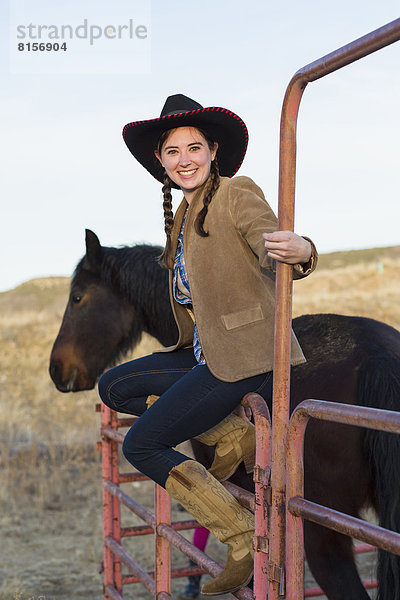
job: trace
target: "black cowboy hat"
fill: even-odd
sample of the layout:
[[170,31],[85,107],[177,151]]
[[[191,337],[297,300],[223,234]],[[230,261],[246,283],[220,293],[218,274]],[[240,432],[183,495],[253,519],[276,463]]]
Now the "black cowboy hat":
[[[194,126],[207,132],[213,140],[219,143],[217,154],[219,171],[222,176],[232,177],[240,167],[246,152],[248,140],[248,132],[245,123],[233,112],[220,107],[210,107],[204,108],[198,103],[182,94],[176,94],[167,98],[159,118],[128,123],[123,129],[123,138],[133,156],[159,181],[163,183],[164,169],[154,154],[160,135],[165,131],[176,127],[187,126]],[[174,183],[173,187],[178,188]]]

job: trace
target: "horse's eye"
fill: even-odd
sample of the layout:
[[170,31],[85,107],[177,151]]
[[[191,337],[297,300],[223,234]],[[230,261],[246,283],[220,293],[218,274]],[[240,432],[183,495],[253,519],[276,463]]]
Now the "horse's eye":
[[82,299],[82,296],[78,294],[76,294],[72,296],[72,300],[75,304],[79,303]]

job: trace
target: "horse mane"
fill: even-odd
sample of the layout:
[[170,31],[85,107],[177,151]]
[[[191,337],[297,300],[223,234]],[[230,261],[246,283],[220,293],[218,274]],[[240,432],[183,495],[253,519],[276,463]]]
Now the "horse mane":
[[90,264],[86,255],[78,264],[73,275],[73,282],[85,274],[95,278],[98,283],[118,294],[121,298],[133,306],[136,314],[133,325],[123,351],[131,350],[138,342],[144,330],[165,345],[171,345],[177,340],[177,330],[170,306],[168,284],[168,270],[160,265],[158,259],[162,251],[162,247],[145,244],[138,244],[133,246],[113,247],[101,247],[101,259],[94,264]]
[[103,259],[100,274],[100,281],[105,285],[119,291],[122,296],[134,305],[137,310],[148,302],[154,300],[155,292],[163,290],[168,279],[167,272],[165,278],[160,278],[160,272],[162,268],[158,262],[158,258],[163,250],[159,246],[144,245],[125,246],[120,248],[102,247]]

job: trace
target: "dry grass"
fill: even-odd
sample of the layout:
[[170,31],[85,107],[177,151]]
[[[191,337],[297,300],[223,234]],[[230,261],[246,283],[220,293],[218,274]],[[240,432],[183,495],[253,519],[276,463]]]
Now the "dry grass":
[[[101,473],[99,456],[95,448],[99,423],[94,411],[97,396],[95,391],[76,394],[60,394],[54,387],[48,376],[48,361],[51,348],[59,327],[68,292],[68,281],[63,278],[51,278],[31,281],[9,292],[0,294],[0,460],[2,475],[0,494],[2,544],[0,548],[0,600],[68,600],[81,598],[92,600],[101,598],[102,583],[98,568],[102,558],[101,535]],[[295,283],[294,313],[298,314],[324,312],[370,316],[386,322],[400,329],[400,305],[398,298],[400,287],[400,248],[322,256],[319,270],[308,279]],[[127,548],[139,557],[146,567],[151,568],[153,552],[152,540],[148,537],[139,541],[132,539],[126,542]],[[145,483],[131,485],[131,491],[139,501],[152,506],[152,487]],[[149,599],[150,595],[137,586],[131,586],[126,598]],[[155,340],[145,337],[135,356],[150,352],[156,345]],[[217,556],[221,551],[217,542],[211,541],[211,554]],[[136,523],[136,517],[124,514],[124,525]],[[187,562],[182,556],[175,559],[181,566]],[[182,583],[174,582],[174,589],[181,587]],[[182,518],[182,514],[175,512],[176,518]]]
[[319,268],[310,278],[294,283],[294,316],[309,313],[333,313],[371,317],[389,324],[400,330],[400,304],[399,300],[400,286],[400,259],[383,258],[379,261],[374,260],[368,263],[363,262],[336,268],[323,268]]

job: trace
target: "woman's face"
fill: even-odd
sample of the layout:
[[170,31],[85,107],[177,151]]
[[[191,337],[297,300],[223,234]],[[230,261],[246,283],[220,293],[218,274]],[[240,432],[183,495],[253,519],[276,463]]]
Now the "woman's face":
[[214,160],[218,146],[217,142],[211,151],[206,140],[200,131],[193,127],[180,127],[172,131],[165,141],[161,149],[161,155],[155,150],[155,155],[160,161],[170,179],[180,187],[184,193],[187,201],[190,202],[196,191],[207,179],[209,175],[211,166],[211,161]]

